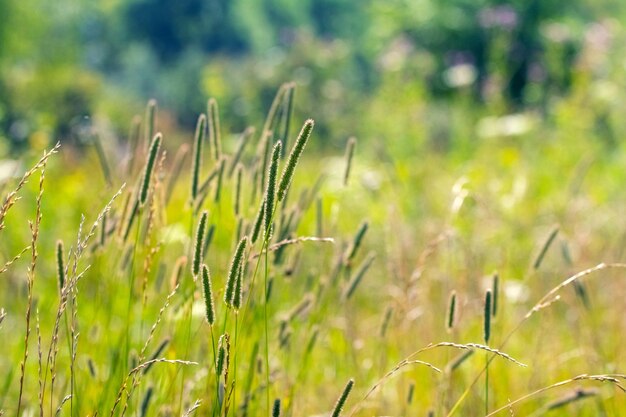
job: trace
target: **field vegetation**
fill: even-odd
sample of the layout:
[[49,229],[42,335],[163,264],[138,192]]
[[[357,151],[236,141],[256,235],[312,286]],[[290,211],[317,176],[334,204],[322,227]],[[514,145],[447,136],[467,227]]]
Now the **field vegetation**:
[[[445,8],[424,1],[425,19],[402,1],[370,2],[353,15],[348,2],[332,2],[304,13],[292,2],[254,2],[266,20],[255,21],[239,3],[209,2],[228,16],[218,23],[193,26],[194,18],[214,16],[198,2],[172,11],[159,1],[104,2],[99,7],[78,1],[73,13],[48,16],[32,13],[40,1],[2,4],[11,27],[31,27],[20,39],[0,29],[0,137],[0,204],[0,416],[417,416],[621,416],[626,408],[624,243],[626,235],[623,89],[626,84],[620,4],[577,1],[567,13],[540,3],[451,2]],[[68,30],[49,44],[65,53],[54,58],[34,41],[63,27]],[[90,41],[82,46],[73,25]]]

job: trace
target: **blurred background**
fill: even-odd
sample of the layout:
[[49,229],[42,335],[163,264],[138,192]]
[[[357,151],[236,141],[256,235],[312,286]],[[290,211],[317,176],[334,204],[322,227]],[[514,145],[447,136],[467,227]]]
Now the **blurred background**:
[[110,137],[125,138],[133,115],[141,112],[148,98],[158,99],[160,123],[176,130],[191,131],[198,114],[204,110],[209,96],[218,99],[227,131],[236,132],[262,120],[280,83],[296,81],[296,116],[316,118],[319,127],[317,145],[342,148],[348,135],[411,154],[427,147],[437,152],[467,152],[477,140],[491,137],[524,135],[546,120],[558,123],[559,117],[573,117],[568,107],[586,107],[585,117],[576,125],[609,147],[617,145],[616,129],[625,128],[620,93],[626,81],[625,34],[626,3],[619,0],[512,0],[128,0],[54,0],[4,0],[0,4],[0,154],[14,156],[29,147],[40,148],[58,140],[83,147],[85,124],[95,124]]

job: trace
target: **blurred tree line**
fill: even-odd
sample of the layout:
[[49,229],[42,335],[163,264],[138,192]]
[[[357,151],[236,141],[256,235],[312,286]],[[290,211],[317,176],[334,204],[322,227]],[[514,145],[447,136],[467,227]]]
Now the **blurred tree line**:
[[85,0],[8,0],[0,3],[0,117],[0,135],[14,148],[28,145],[29,140],[52,138],[80,141],[74,131],[96,113],[108,114],[114,129],[123,129],[130,117],[128,112],[149,97],[155,97],[183,126],[192,126],[197,113],[203,110],[208,96],[216,96],[229,115],[231,125],[238,130],[251,120],[259,119],[279,84],[290,79],[305,87],[299,90],[301,109],[319,117],[322,129],[334,129],[339,115],[357,114],[373,95],[390,88],[412,89],[412,97],[445,102],[462,96],[476,105],[496,104],[507,109],[541,106],[553,94],[565,94],[571,83],[586,28],[601,16],[621,16],[625,7],[613,0],[599,4],[591,0],[446,0],[128,0],[107,0],[92,2]]

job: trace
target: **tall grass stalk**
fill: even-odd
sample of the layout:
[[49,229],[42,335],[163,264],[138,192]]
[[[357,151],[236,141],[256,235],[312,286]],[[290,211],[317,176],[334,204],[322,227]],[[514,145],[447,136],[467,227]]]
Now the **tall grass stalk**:
[[213,148],[213,156],[215,161],[219,161],[221,157],[222,150],[221,149],[221,139],[220,132],[221,134],[219,115],[219,111],[217,102],[214,98],[210,98],[208,102],[207,108],[208,120],[208,124],[209,136],[210,142]]
[[194,138],[193,159],[191,178],[191,201],[195,202],[198,192],[199,180],[202,164],[202,155],[203,145],[205,138],[206,126],[206,116],[202,113],[198,119],[196,126],[195,134]]
[[[488,345],[490,339],[491,331],[492,303],[492,294],[491,290],[487,290],[485,295],[484,310],[484,338],[483,338],[485,345]],[[485,414],[488,414],[489,406],[489,352],[485,352]]]

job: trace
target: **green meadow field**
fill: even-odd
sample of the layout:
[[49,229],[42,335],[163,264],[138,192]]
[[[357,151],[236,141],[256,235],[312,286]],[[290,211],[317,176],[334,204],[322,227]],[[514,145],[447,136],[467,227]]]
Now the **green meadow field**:
[[[253,2],[267,19],[257,21],[239,5],[219,24],[196,2],[192,13],[154,1],[105,2],[97,7],[83,2],[55,15],[39,0],[3,5],[10,29],[0,32],[0,191],[0,416],[312,416],[626,416],[626,251],[626,184],[625,117],[624,7],[607,1],[602,7],[580,0],[568,14],[547,6],[526,9],[523,2],[467,4],[459,0],[438,8],[427,0],[421,9],[401,1],[368,3],[353,16],[350,1],[303,9],[293,2]],[[200,14],[211,33],[191,25]],[[174,21],[178,41],[163,35]],[[273,29],[292,24],[294,33]],[[160,13],[170,14],[170,23],[159,20]],[[136,28],[127,22],[142,16]]]

